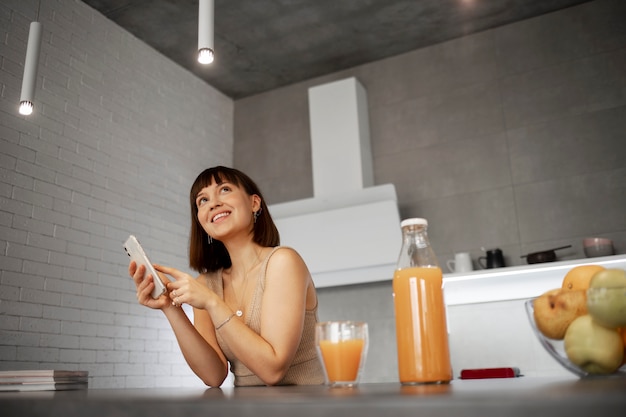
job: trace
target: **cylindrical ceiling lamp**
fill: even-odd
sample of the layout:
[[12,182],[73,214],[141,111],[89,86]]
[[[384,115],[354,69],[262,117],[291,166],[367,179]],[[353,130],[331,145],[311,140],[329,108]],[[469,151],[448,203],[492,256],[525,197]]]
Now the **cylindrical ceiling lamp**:
[[198,61],[203,64],[209,64],[213,62],[214,58],[214,0],[199,0],[198,36]]
[[33,102],[36,85],[36,81],[42,34],[42,24],[39,22],[31,22],[30,27],[26,53],[19,109],[19,113],[23,115],[28,115],[32,114],[34,106]]

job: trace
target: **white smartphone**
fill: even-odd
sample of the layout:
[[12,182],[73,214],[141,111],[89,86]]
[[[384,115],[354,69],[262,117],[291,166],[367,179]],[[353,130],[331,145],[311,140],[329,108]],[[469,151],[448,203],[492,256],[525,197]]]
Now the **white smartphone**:
[[136,262],[137,266],[144,265],[146,269],[146,273],[152,275],[155,286],[151,294],[152,298],[156,299],[166,292],[165,284],[161,281],[160,276],[154,268],[152,264],[149,260],[145,252],[137,239],[134,235],[130,235],[123,245],[126,252],[130,259]]

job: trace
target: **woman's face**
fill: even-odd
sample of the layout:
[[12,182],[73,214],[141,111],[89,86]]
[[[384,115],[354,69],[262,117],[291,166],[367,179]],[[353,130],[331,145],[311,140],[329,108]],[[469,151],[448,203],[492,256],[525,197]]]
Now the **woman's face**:
[[260,206],[260,198],[256,195],[249,195],[241,188],[229,182],[224,182],[219,185],[214,182],[204,188],[197,194],[195,202],[198,212],[197,217],[200,224],[207,233],[215,239],[220,240],[232,234],[244,230],[247,234],[252,230],[253,224],[253,212],[258,210]]

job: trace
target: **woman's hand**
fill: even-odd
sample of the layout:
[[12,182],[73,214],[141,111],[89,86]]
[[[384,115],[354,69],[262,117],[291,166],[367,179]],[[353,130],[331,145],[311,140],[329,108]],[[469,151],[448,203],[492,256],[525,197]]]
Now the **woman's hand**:
[[[153,279],[161,279],[158,277],[154,277],[150,274],[146,275],[146,270],[145,266],[141,265],[138,267],[134,261],[131,261],[128,268],[129,275],[132,277],[137,289],[137,299],[139,303],[150,308],[157,309],[162,309],[171,304],[170,300],[166,294],[162,295],[157,299],[152,298],[151,294],[155,286]],[[162,279],[163,282],[167,282],[167,280]]]
[[215,299],[217,295],[204,285],[192,276],[177,269],[155,264],[154,266],[157,271],[168,275],[174,278],[175,282],[168,282],[167,287],[170,298],[175,305],[181,305],[184,303],[188,304],[197,309],[206,310],[210,305],[211,301]]

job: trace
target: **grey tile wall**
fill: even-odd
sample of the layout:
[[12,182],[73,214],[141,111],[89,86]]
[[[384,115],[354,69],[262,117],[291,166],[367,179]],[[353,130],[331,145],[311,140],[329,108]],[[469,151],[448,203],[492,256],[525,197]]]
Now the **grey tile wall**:
[[235,165],[254,173],[271,204],[312,197],[307,94],[308,87],[355,75],[367,89],[375,183],[395,183],[402,217],[420,216],[429,218],[431,239],[441,258],[450,258],[455,251],[470,251],[475,259],[483,253],[481,248],[502,247],[509,265],[523,264],[522,254],[572,243],[572,249],[557,253],[565,260],[583,257],[581,238],[589,236],[613,237],[618,253],[626,253],[626,229],[620,212],[624,212],[623,170],[626,166],[624,116],[626,105],[626,26],[622,24],[626,11],[626,3],[614,0],[598,0],[565,10],[452,41],[237,101],[235,105]]
[[[626,253],[626,7],[623,0],[596,0],[579,6],[355,68],[237,101],[235,105],[235,165],[254,173],[271,204],[312,197],[308,115],[306,104],[308,87],[355,75],[367,89],[375,183],[395,183],[402,217],[428,217],[431,241],[441,261],[451,258],[456,251],[469,251],[475,260],[484,253],[482,248],[502,247],[508,265],[524,264],[521,254],[572,244],[572,248],[556,252],[560,259],[583,258],[582,239],[591,235],[613,238],[617,253]],[[390,282],[320,289],[320,315],[321,319],[344,318],[369,320],[373,335],[366,377],[368,381],[395,380],[395,345]],[[288,166],[297,148],[299,167]],[[462,315],[452,315],[455,326],[462,324]],[[272,156],[257,158],[270,148],[276,151]]]
[[[235,106],[234,136],[238,138],[234,143],[234,163],[254,179],[259,185],[269,201],[277,202],[310,197],[313,193],[311,151],[311,146],[307,136],[303,136],[301,132],[309,130],[307,96],[291,89],[279,89],[274,94],[260,95],[254,100],[241,102]],[[283,181],[279,180],[286,173],[297,182]]]

